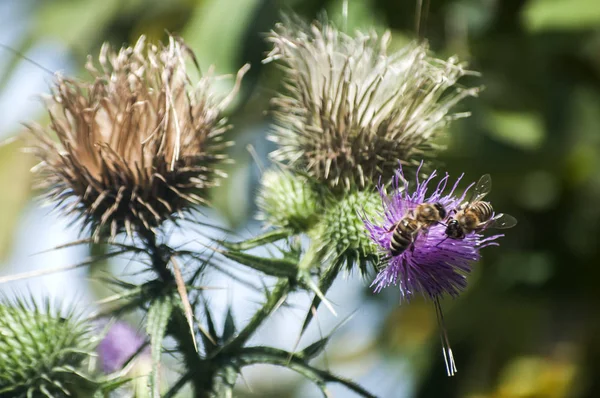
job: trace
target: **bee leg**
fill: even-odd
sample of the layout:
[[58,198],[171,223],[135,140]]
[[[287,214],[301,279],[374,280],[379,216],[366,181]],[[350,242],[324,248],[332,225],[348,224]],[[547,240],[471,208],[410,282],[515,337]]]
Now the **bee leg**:
[[450,237],[448,236],[445,238],[436,245],[436,247],[437,247]]
[[393,224],[386,232],[386,233],[390,233],[390,232],[394,231],[394,228],[395,230],[399,223],[400,222],[397,222]]

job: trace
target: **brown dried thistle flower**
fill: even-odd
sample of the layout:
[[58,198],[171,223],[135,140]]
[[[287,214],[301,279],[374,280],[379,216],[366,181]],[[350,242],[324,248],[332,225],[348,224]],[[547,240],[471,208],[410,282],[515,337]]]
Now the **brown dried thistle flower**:
[[468,73],[456,58],[441,60],[430,57],[426,44],[412,44],[392,54],[386,53],[391,36],[389,31],[380,38],[373,32],[366,34],[358,32],[354,38],[340,32],[327,23],[315,22],[309,26],[289,18],[277,25],[267,38],[275,46],[263,62],[278,61],[284,72],[284,86],[286,93],[279,94],[274,100],[275,134],[270,138],[280,146],[270,155],[275,160],[303,170],[332,187],[341,185],[347,189],[354,183],[362,189],[382,176],[386,181],[394,175],[399,163],[416,165],[436,147],[432,140],[442,131],[449,121],[469,114],[451,114],[450,109],[464,97],[477,95],[478,88],[465,89],[457,86],[457,79]]
[[[95,239],[107,235],[111,238],[123,230],[131,236],[133,231],[147,232],[153,230],[166,220],[182,214],[196,204],[206,204],[207,189],[215,185],[224,174],[217,166],[228,158],[224,151],[231,143],[223,140],[222,134],[229,128],[221,113],[238,91],[247,65],[238,72],[235,87],[226,97],[220,97],[211,89],[215,78],[209,73],[194,84],[187,72],[185,62],[190,59],[196,63],[193,53],[181,40],[170,36],[168,46],[147,44],[143,35],[134,46],[115,51],[106,42],[101,48],[99,58],[100,69],[95,68],[90,56],[85,68],[95,77],[91,83],[58,76],[46,105],[51,120],[48,128],[28,124],[36,139],[33,150],[42,162],[35,168],[40,177],[40,186],[46,190],[48,198],[64,208],[67,213],[79,216],[91,229]],[[58,143],[51,138],[57,135]]]

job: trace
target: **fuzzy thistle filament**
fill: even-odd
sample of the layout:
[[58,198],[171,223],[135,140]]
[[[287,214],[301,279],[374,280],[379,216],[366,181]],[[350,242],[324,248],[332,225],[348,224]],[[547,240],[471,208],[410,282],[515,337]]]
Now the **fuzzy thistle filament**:
[[[227,98],[220,98],[211,87],[213,76],[204,76],[194,85],[186,70],[186,60],[195,60],[191,51],[182,43],[171,36],[167,46],[148,45],[142,36],[134,47],[123,48],[116,53],[108,44],[102,45],[98,70],[89,59],[86,67],[95,79],[91,83],[58,76],[46,105],[51,121],[47,129],[34,125],[29,126],[37,138],[34,151],[42,161],[37,168],[42,186],[50,199],[64,205],[66,212],[80,216],[96,237],[107,235],[112,237],[124,230],[128,232],[153,230],[165,221],[197,204],[206,203],[207,189],[215,185],[223,175],[218,165],[226,160],[224,149],[230,145],[221,136],[229,128],[222,113],[239,87],[240,80],[247,67],[240,70],[235,88]],[[55,133],[58,143],[51,138]]]
[[355,183],[361,190],[380,177],[387,181],[393,176],[399,160],[404,164],[416,164],[416,157],[430,156],[435,146],[433,140],[451,120],[464,115],[450,112],[452,107],[467,96],[476,95],[478,89],[463,89],[457,85],[457,80],[468,72],[455,58],[444,60],[432,58],[428,53],[426,45],[412,44],[394,53],[388,54],[389,32],[379,38],[375,33],[347,35],[326,24],[313,23],[310,27],[289,20],[276,26],[267,38],[274,46],[265,62],[277,60],[284,72],[285,92],[274,99],[276,128],[272,138],[280,147],[271,154],[274,160],[297,167],[333,187],[341,186],[347,189]]

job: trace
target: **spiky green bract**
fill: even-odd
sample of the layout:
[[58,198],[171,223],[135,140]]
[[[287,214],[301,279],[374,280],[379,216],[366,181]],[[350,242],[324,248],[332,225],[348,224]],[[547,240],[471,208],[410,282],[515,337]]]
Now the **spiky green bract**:
[[344,265],[349,272],[357,268],[362,276],[368,272],[369,267],[377,263],[378,257],[377,247],[373,244],[364,230],[361,214],[365,213],[375,217],[380,203],[379,195],[371,189],[361,191],[355,188],[338,196],[330,195],[327,199],[325,210],[318,224],[310,234],[314,241],[319,247],[326,264],[338,268]]
[[304,177],[281,169],[273,169],[265,172],[262,177],[261,184],[257,200],[257,204],[260,210],[258,218],[264,220],[268,224],[276,227],[289,228],[296,232],[305,232],[316,222],[321,207],[319,194],[315,184]]
[[340,32],[328,22],[313,22],[310,26],[289,18],[276,26],[267,39],[274,45],[265,62],[276,60],[283,70],[285,92],[278,95],[273,101],[276,127],[272,139],[280,147],[271,154],[274,160],[308,172],[312,176],[333,188],[340,186],[347,190],[354,184],[363,189],[381,176],[385,182],[393,176],[400,160],[404,164],[417,164],[417,159],[432,155],[437,147],[433,142],[451,120],[468,115],[452,113],[451,109],[465,97],[477,95],[478,89],[463,89],[457,85],[458,79],[468,73],[455,57],[444,60],[430,57],[426,43],[413,43],[393,53],[387,53],[391,37],[389,32],[380,37],[374,32],[357,32],[353,37]]
[[0,303],[0,397],[33,397],[77,397],[93,386],[87,377],[84,368],[98,341],[91,328],[73,312],[61,315],[49,302],[41,305],[31,300],[18,300],[13,303],[3,299]]

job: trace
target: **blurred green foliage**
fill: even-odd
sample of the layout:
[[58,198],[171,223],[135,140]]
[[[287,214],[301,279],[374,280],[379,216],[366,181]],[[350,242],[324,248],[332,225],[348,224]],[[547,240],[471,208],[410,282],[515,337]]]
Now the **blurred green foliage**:
[[[483,260],[471,277],[469,290],[457,300],[445,303],[447,320],[459,371],[455,378],[446,378],[443,369],[432,308],[426,302],[397,307],[398,293],[392,289],[375,298],[366,288],[365,299],[374,301],[387,318],[376,340],[364,350],[363,356],[404,357],[412,363],[416,397],[469,397],[473,398],[542,397],[600,397],[600,291],[597,280],[600,273],[600,0],[438,0],[425,2],[428,12],[422,12],[421,31],[439,56],[457,54],[483,75],[472,80],[486,87],[480,98],[471,100],[464,106],[473,116],[455,123],[439,166],[454,174],[465,172],[468,180],[475,180],[482,174],[491,172],[495,185],[490,197],[496,207],[519,218],[519,227],[509,231],[500,248],[485,249]],[[392,29],[396,46],[415,36],[416,1],[376,0],[349,0],[347,20],[342,19],[343,1],[295,0],[129,0],[29,0],[24,31],[15,47],[24,54],[43,41],[59,41],[70,50],[73,60],[83,66],[88,53],[95,54],[104,40],[117,44],[134,42],[142,32],[152,39],[165,39],[167,31],[181,34],[196,52],[204,73],[213,62],[218,73],[231,73],[248,61],[252,64],[242,97],[231,114],[237,146],[231,150],[237,162],[230,170],[232,177],[216,194],[218,209],[235,225],[241,225],[256,211],[252,202],[257,183],[245,145],[253,144],[262,156],[272,147],[265,140],[269,120],[265,110],[281,79],[276,68],[259,63],[267,48],[261,37],[277,21],[280,10],[296,12],[311,19],[324,9],[342,28]],[[0,219],[0,254],[6,255],[18,215],[29,197],[31,159],[18,153],[16,144],[0,148]],[[246,396],[282,397],[296,384],[267,386]],[[16,56],[1,74],[4,84],[23,60]]]

